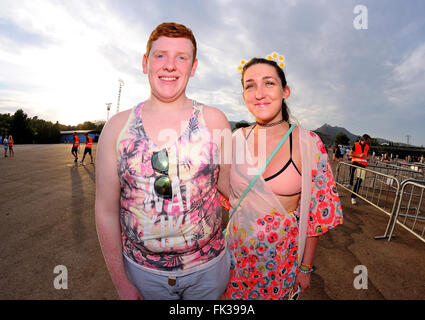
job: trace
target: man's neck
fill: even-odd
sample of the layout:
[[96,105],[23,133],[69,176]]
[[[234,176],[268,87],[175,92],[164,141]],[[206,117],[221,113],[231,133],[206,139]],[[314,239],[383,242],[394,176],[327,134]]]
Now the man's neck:
[[148,109],[153,109],[156,111],[175,111],[185,109],[190,103],[191,105],[191,100],[184,95],[175,100],[169,101],[165,101],[156,97],[155,97],[152,93],[150,97],[147,101],[147,105]]

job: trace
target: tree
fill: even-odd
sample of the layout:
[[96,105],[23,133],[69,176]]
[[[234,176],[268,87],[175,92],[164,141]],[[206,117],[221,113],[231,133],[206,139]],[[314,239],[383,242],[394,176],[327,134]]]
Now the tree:
[[340,145],[349,145],[350,141],[350,140],[346,134],[342,132],[337,133],[334,140],[335,144]]
[[242,120],[242,121],[235,123],[235,129],[240,129],[238,128],[247,127],[251,125],[245,121]]
[[27,115],[22,109],[18,109],[12,117],[10,129],[10,134],[13,136],[15,143],[33,143],[34,132],[30,125],[30,120]]
[[94,130],[96,129],[96,125],[92,122],[88,121],[83,122],[85,123],[79,124],[77,125],[76,129],[79,130]]
[[66,125],[61,124],[57,121],[54,123],[40,119],[36,116],[29,118],[27,114],[22,109],[18,109],[13,115],[7,114],[0,114],[0,136],[12,135],[15,143],[19,144],[30,143],[59,143],[61,136],[60,131],[83,130],[101,131],[106,123],[102,122],[97,124],[87,121],[76,126]]
[[53,123],[49,121],[34,119],[34,117],[31,121],[31,126],[35,132],[35,136],[34,139],[35,143],[58,143],[60,140],[60,136],[59,123],[53,124]]
[[376,146],[380,145],[378,141],[376,141],[378,140],[374,138],[370,138],[369,145],[372,146]]
[[0,136],[4,136],[10,132],[10,128],[12,119],[12,117],[9,113],[7,114],[0,114]]

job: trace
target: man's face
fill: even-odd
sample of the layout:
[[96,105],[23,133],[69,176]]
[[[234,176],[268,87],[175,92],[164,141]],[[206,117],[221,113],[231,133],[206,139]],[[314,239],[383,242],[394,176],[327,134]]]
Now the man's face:
[[151,87],[151,92],[155,97],[164,102],[173,102],[185,94],[185,90],[190,77],[194,75],[197,65],[197,60],[193,58],[193,46],[191,40],[184,38],[177,38],[161,37],[152,43],[152,47],[149,56],[144,55],[143,60],[143,72],[148,75],[149,82]]

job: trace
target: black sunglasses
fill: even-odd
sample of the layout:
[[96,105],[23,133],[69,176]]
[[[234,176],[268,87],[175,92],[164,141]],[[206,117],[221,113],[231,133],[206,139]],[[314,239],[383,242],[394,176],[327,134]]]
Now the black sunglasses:
[[168,174],[169,163],[168,154],[165,148],[164,150],[158,151],[153,153],[151,160],[152,168],[156,171],[162,174],[155,179],[154,185],[154,189],[157,194],[162,197],[167,199],[172,198],[172,191],[171,182],[170,178]]

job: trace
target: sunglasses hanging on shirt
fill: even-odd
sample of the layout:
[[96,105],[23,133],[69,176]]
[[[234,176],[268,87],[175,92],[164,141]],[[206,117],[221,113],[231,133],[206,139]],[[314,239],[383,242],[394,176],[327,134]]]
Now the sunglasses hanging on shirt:
[[172,198],[172,189],[170,177],[168,176],[169,162],[168,154],[166,149],[161,150],[153,153],[151,160],[152,168],[162,174],[156,178],[154,184],[154,189],[157,195],[162,197],[168,199]]

